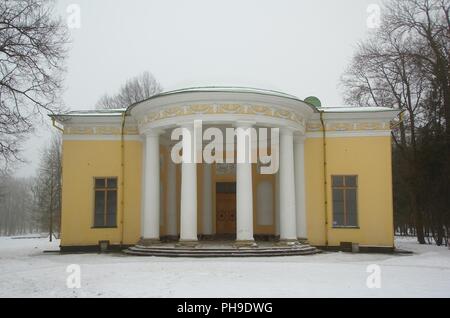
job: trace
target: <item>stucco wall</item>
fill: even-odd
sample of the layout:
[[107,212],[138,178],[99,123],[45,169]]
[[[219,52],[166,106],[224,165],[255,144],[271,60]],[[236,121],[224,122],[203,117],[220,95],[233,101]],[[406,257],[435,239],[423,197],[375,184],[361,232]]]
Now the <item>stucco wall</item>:
[[[351,137],[349,138],[327,138],[327,175],[328,207],[327,211],[328,221],[328,245],[336,246],[343,242],[352,242],[364,245],[384,246],[393,247],[393,212],[392,189],[391,154],[391,144],[390,137]],[[305,160],[308,236],[309,241],[315,245],[325,245],[325,227],[323,161],[323,138],[312,138],[305,141]],[[331,175],[358,175],[358,190],[357,203],[359,228],[353,229],[334,229],[332,225],[332,200]]]
[[[121,162],[120,141],[63,141],[63,178],[62,201],[62,233],[61,246],[84,245],[95,245],[100,240],[108,240],[113,244],[120,244],[121,238],[121,214],[120,203],[122,199],[121,184]],[[124,210],[126,211],[124,219],[123,244],[135,244],[140,237],[141,175],[141,166],[142,150],[140,141],[125,141],[125,203]],[[117,176],[119,184],[118,199],[118,215],[117,228],[111,229],[93,229],[93,215],[94,177],[106,177],[108,176]]]
[[[386,246],[393,247],[392,181],[391,176],[391,148],[390,137],[352,137],[348,138],[327,138],[328,200],[328,245],[336,246],[343,242],[354,242],[363,245]],[[121,164],[120,141],[74,141],[64,140],[63,145],[63,181],[62,216],[62,246],[96,245],[99,240],[108,240],[113,244],[120,244],[122,235],[120,202],[122,191],[118,191],[118,227],[113,229],[93,229],[93,177],[119,176],[119,189],[121,182]],[[323,142],[321,138],[308,138],[305,143],[305,156],[307,224],[308,238],[312,245],[325,245],[325,228],[323,182]],[[125,186],[123,244],[135,244],[139,239],[141,231],[140,217],[141,213],[141,175],[142,147],[140,141],[125,141]],[[358,211],[359,229],[332,229],[332,208],[331,175],[348,175],[358,175]],[[258,226],[255,218],[255,234],[261,233],[267,234],[274,233],[275,226]],[[198,168],[198,192],[200,197],[202,191],[202,169]],[[201,199],[199,203],[198,225],[199,235],[202,228],[201,219]],[[177,185],[181,184],[178,170],[177,175]],[[165,233],[164,226],[161,226],[161,235]],[[256,178],[253,185],[256,192]],[[215,223],[215,210],[212,217]],[[164,178],[164,164],[162,178]],[[179,192],[177,201],[179,206]],[[167,158],[167,152],[163,152]]]

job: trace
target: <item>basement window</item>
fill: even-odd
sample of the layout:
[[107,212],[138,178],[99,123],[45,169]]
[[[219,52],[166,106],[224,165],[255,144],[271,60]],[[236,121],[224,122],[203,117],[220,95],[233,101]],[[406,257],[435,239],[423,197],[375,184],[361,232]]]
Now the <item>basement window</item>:
[[347,176],[341,175],[339,176],[332,176],[332,188],[333,210],[333,227],[338,228],[354,228],[358,227],[357,208],[357,176]]
[[115,177],[100,178],[96,177],[94,180],[94,196],[95,200],[94,207],[94,228],[113,228],[117,226],[117,178]]

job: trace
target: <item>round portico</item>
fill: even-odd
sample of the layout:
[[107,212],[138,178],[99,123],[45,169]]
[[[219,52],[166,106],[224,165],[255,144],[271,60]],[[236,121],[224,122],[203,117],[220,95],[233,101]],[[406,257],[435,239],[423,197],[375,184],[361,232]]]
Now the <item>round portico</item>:
[[[234,226],[236,244],[251,247],[254,243],[254,228],[255,210],[259,209],[258,200],[265,195],[264,189],[255,194],[255,173],[260,173],[261,161],[240,160],[249,154],[253,138],[270,141],[271,156],[278,151],[277,164],[279,168],[273,176],[261,176],[261,180],[273,178],[275,186],[273,203],[274,209],[274,233],[282,242],[293,243],[307,238],[306,227],[305,194],[304,148],[306,122],[316,110],[313,106],[290,95],[271,91],[237,88],[214,87],[189,89],[163,93],[129,107],[127,112],[136,122],[144,144],[143,159],[142,193],[141,244],[148,245],[160,242],[161,206],[165,208],[165,236],[179,238],[180,245],[196,245],[199,233],[205,236],[217,234],[218,229],[228,231]],[[210,128],[217,132],[225,132],[226,128],[234,128],[233,141],[223,140],[224,162],[197,161],[198,157],[202,157],[204,148],[213,137],[203,133]],[[175,162],[169,156],[163,181],[160,175],[160,150],[161,144],[169,150],[178,144],[178,140],[173,140],[173,131],[178,128],[181,132],[179,141],[182,146],[181,163]],[[232,166],[229,179],[233,181],[214,184],[210,175],[218,169],[218,165],[222,167]],[[225,219],[219,224],[213,210],[220,202],[223,213],[219,216],[227,215],[235,205],[234,223]],[[262,129],[278,129],[278,135],[260,133]],[[195,144],[199,139],[201,143],[196,151],[185,151]],[[254,150],[258,156],[263,147],[258,143]],[[162,181],[165,186],[165,193],[161,199]],[[214,192],[215,202],[211,193],[212,188],[223,192]],[[256,135],[249,134],[250,129],[256,130]],[[202,228],[198,230],[200,216]],[[177,168],[179,171],[179,182],[177,182]],[[199,121],[203,127],[197,130]],[[214,154],[218,155],[218,150],[214,148]],[[229,158],[236,159],[232,164]],[[201,175],[197,172],[201,166]],[[217,199],[219,194],[223,201]],[[202,213],[198,213],[200,206]]]

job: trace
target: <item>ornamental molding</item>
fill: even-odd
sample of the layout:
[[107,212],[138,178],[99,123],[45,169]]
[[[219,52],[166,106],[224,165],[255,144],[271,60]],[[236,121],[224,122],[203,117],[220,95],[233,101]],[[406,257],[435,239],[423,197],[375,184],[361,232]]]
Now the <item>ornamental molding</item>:
[[140,126],[152,123],[161,120],[185,116],[206,115],[237,115],[264,116],[291,121],[304,127],[306,122],[305,117],[299,112],[282,108],[262,105],[225,103],[223,104],[197,104],[177,106],[171,106],[152,111],[144,115],[137,119],[138,125]]
[[[83,125],[72,125],[64,128],[64,135],[100,135],[104,136],[105,135],[120,136],[122,131],[120,125],[113,125],[107,126],[103,125],[99,126]],[[139,135],[138,126],[130,126],[124,128],[124,135]]]
[[[325,131],[329,132],[334,131],[334,132],[357,131],[390,131],[390,122],[382,121],[364,121],[354,120],[356,121],[329,122],[325,123]],[[307,123],[306,128],[306,132],[318,132],[323,130],[320,122],[313,121]]]

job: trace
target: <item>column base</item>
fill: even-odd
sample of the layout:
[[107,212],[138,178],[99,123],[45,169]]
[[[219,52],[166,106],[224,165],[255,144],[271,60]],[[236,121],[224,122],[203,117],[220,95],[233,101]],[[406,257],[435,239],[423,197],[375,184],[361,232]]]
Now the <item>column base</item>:
[[254,248],[258,247],[257,243],[253,240],[238,240],[233,243],[234,247],[239,248],[251,247]]
[[176,247],[188,247],[193,248],[191,247],[195,247],[200,243],[196,240],[181,240],[176,243]]
[[280,239],[276,244],[276,245],[281,246],[294,246],[299,245],[299,243],[297,239]]
[[141,238],[138,243],[138,245],[147,246],[156,245],[160,245],[162,242],[158,239],[149,239]]
[[309,242],[307,238],[297,238],[298,242],[301,244],[309,244]]
[[161,241],[165,243],[167,242],[171,243],[176,242],[178,242],[179,238],[179,236],[177,235],[163,235],[165,236],[161,236]]

